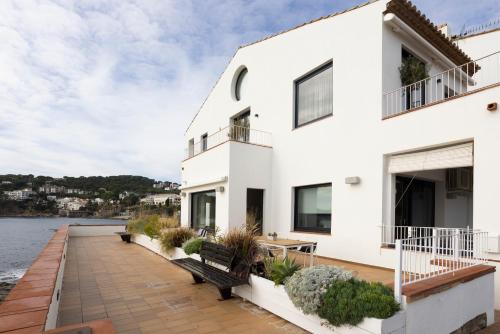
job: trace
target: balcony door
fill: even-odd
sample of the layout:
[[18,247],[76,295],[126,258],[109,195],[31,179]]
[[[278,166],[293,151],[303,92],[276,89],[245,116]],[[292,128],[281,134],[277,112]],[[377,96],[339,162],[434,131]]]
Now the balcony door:
[[250,109],[236,115],[231,118],[231,130],[230,134],[231,140],[243,142],[249,142],[250,132]]
[[247,188],[247,207],[246,209],[247,223],[251,223],[256,225],[258,235],[262,235],[263,231],[263,207],[264,189],[257,189]]
[[[396,176],[396,206],[395,210],[396,226],[419,227],[435,227],[435,183],[433,182],[408,178],[400,176]],[[405,238],[408,236],[401,235],[397,238]],[[405,228],[400,231],[406,231]]]

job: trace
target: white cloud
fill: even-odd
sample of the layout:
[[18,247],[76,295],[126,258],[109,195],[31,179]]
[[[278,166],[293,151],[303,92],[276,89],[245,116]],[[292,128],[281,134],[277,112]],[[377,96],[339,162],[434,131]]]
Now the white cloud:
[[[361,1],[258,0],[251,2],[243,0],[187,0],[179,1],[157,0],[1,0],[0,5],[0,158],[0,173],[28,173],[61,176],[135,174],[164,179],[178,179],[181,160],[184,152],[183,133],[237,46],[328,13],[355,5]],[[430,0],[419,0],[426,6],[430,8]]]

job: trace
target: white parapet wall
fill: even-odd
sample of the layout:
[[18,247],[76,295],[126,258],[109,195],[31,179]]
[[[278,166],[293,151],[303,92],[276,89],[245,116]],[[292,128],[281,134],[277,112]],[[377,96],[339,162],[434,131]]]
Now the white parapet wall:
[[125,232],[125,224],[115,224],[111,225],[69,225],[69,236],[72,237],[95,236],[104,236],[115,235],[116,232]]
[[171,260],[183,258],[190,257],[200,260],[199,256],[197,254],[193,254],[190,256],[186,255],[182,248],[175,247],[171,251],[166,252],[162,249],[160,241],[156,239],[152,239],[146,235],[140,234],[133,234],[131,240],[133,242],[169,260]]
[[48,330],[56,328],[59,308],[60,300],[62,292],[62,286],[65,266],[67,249],[68,243],[68,237],[66,237],[64,245],[63,253],[61,257],[61,260],[57,274],[55,285],[53,293],[47,315],[44,329]]
[[405,315],[404,311],[400,311],[390,318],[386,319],[365,318],[361,323],[356,326],[346,326],[330,328],[324,325],[325,321],[314,315],[305,315],[302,311],[295,307],[289,298],[283,286],[276,286],[272,281],[255,275],[251,275],[250,280],[250,285],[233,288],[233,293],[304,329],[316,334],[329,334],[333,333],[348,334],[405,334]]
[[446,290],[406,304],[407,321],[406,322],[407,329],[406,333],[410,334],[419,333],[433,334],[450,333],[458,329],[469,321],[480,315],[485,313],[487,317],[487,325],[494,323],[494,273],[488,274],[464,283],[458,284]]

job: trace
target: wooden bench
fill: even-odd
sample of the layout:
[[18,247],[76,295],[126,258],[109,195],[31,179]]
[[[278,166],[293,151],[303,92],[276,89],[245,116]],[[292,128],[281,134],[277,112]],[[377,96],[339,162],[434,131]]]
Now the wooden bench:
[[171,262],[190,272],[196,284],[207,282],[214,284],[218,289],[222,299],[225,300],[231,297],[231,288],[242,285],[247,284],[248,280],[237,277],[236,275],[208,264],[207,261],[221,265],[229,269],[232,267],[235,255],[235,251],[222,245],[206,241],[203,240],[200,251],[201,262],[191,258],[185,258],[174,260]]

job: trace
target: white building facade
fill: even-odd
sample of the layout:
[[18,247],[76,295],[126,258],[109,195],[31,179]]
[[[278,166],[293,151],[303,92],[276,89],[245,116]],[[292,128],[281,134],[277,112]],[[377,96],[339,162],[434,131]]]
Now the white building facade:
[[[500,111],[495,105],[500,102],[500,50],[499,31],[481,35],[485,42],[469,37],[454,42],[438,32],[435,27],[403,0],[380,0],[312,22],[243,47],[238,50],[186,131],[186,159],[182,162],[181,209],[181,225],[197,228],[207,225],[225,230],[245,224],[249,213],[253,214],[263,233],[276,232],[279,237],[316,241],[318,255],[376,266],[395,268],[394,241],[398,234],[406,237],[412,228],[441,228],[481,230],[489,233],[488,249],[490,260],[500,260],[500,229],[496,191],[500,186],[497,174],[500,169]],[[399,68],[409,56],[425,64],[429,77],[418,84],[402,87]]]

